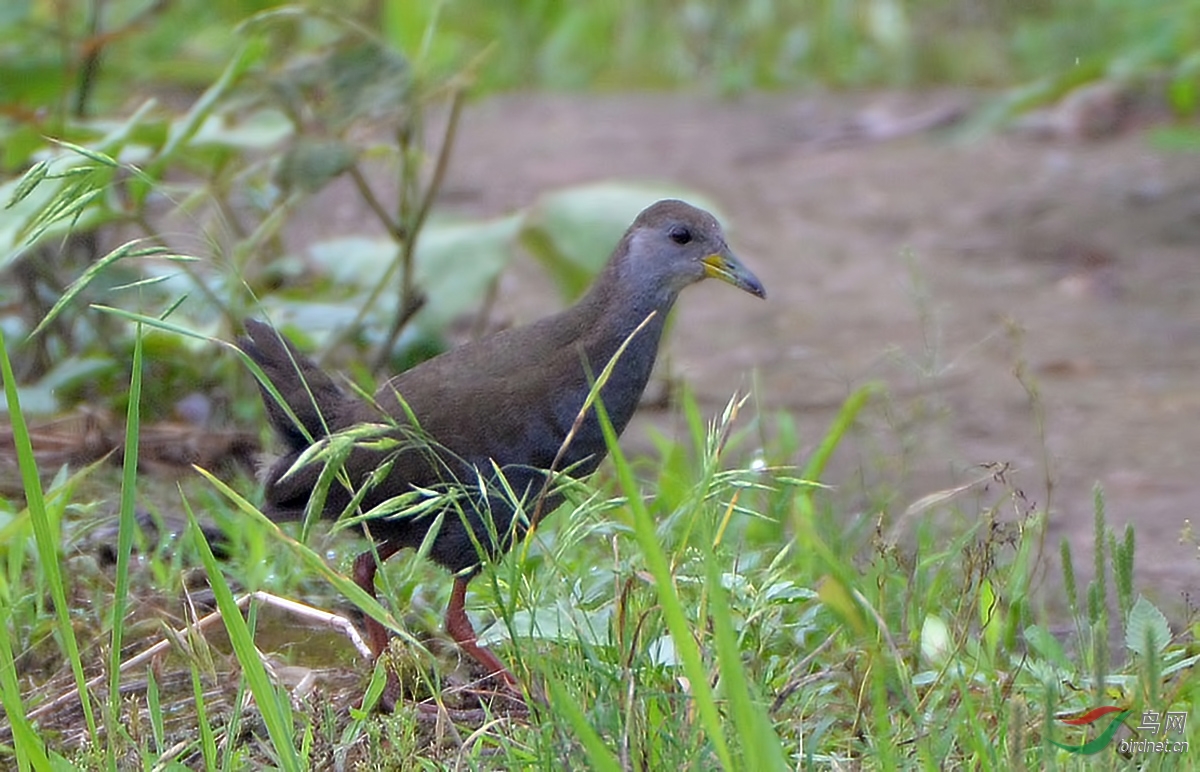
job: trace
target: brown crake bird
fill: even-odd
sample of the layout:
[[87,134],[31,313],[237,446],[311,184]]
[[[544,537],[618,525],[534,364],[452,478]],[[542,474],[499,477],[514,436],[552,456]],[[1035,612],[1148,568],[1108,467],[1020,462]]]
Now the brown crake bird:
[[[390,379],[376,392],[373,404],[348,393],[274,329],[258,321],[246,320],[247,337],[239,342],[286,401],[297,422],[263,389],[268,416],[288,451],[265,472],[265,514],[277,520],[302,518],[320,473],[320,464],[310,464],[286,474],[314,441],[362,423],[391,424],[384,432],[399,441],[391,450],[355,448],[341,466],[355,488],[370,484],[358,507],[363,513],[414,488],[437,489],[461,482],[460,490],[475,490],[458,511],[446,512],[431,544],[430,557],[456,575],[445,627],[463,651],[514,686],[517,680],[491,652],[480,647],[464,609],[466,587],[485,559],[505,552],[526,526],[508,495],[479,493],[481,477],[496,491],[493,469],[498,467],[529,514],[597,376],[642,323],[651,320],[631,338],[599,395],[617,434],[629,423],[649,378],[668,313],[682,289],[705,278],[717,278],[763,299],[764,287],[731,253],[715,217],[682,201],[663,200],[644,210],[633,222],[589,291],[573,307],[526,326],[505,330],[444,353]],[[377,564],[404,548],[421,546],[438,513],[417,516],[380,516],[366,526],[377,545],[356,559],[353,579],[373,597]],[[589,410],[555,468],[578,478],[594,471],[607,451],[595,408]],[[336,519],[353,499],[345,486],[335,483],[328,488],[322,514]],[[388,634],[381,624],[367,617],[367,641],[376,658],[386,648]],[[540,506],[549,513],[563,500],[552,488]],[[414,442],[409,410],[428,442]]]

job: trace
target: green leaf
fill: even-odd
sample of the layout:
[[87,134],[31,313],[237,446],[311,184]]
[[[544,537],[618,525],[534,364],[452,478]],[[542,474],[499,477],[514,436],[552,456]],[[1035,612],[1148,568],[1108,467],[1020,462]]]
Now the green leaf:
[[858,635],[865,635],[868,628],[860,608],[849,589],[839,578],[832,576],[825,576],[818,588],[818,595],[822,603],[853,628]]
[[934,615],[930,615],[925,618],[921,632],[921,650],[924,657],[930,662],[936,665],[944,665],[954,652],[954,642],[949,627],[944,620]]
[[164,165],[172,159],[176,151],[182,147],[192,138],[215,108],[216,104],[225,94],[258,59],[261,53],[257,46],[243,44],[229,61],[221,75],[191,107],[182,120],[173,123],[166,142],[155,164]]
[[399,248],[392,240],[385,238],[345,237],[318,242],[311,245],[308,251],[310,257],[319,264],[331,283],[361,289],[370,289],[377,278],[385,272],[390,262],[396,258]]
[[612,617],[612,607],[606,606],[589,612],[574,606],[556,605],[548,608],[524,609],[514,612],[509,620],[499,620],[477,637],[482,645],[491,646],[507,641],[512,637],[599,645],[605,644]]
[[327,102],[330,124],[343,127],[361,118],[377,119],[398,114],[407,105],[412,82],[407,60],[397,52],[376,41],[355,40],[336,47],[325,62],[332,99]]
[[1131,651],[1143,657],[1164,651],[1171,639],[1171,631],[1168,621],[1160,610],[1140,595],[1130,611],[1126,624],[1126,647]]
[[19,23],[28,22],[33,6],[33,0],[6,0],[6,2],[0,5],[0,29],[15,26]]
[[710,609],[717,651],[722,691],[728,703],[727,714],[732,716],[743,755],[745,768],[759,770],[788,770],[778,735],[774,731],[771,720],[758,695],[754,694],[746,670],[726,591],[717,579],[717,560],[710,550],[705,556],[708,567],[708,590],[711,594]]
[[646,650],[649,661],[659,667],[678,667],[683,663],[677,652],[670,634],[666,634],[649,643]]
[[[307,57],[298,64],[289,61],[266,85],[270,98],[291,116],[304,115],[312,118],[330,134],[339,135],[349,126],[362,119],[397,123],[411,104],[412,76],[408,61],[398,52],[375,39],[364,39],[359,29],[344,35],[313,56]],[[272,9],[247,21],[247,28],[261,30],[294,22],[298,14]]]
[[523,220],[519,214],[489,221],[466,223],[428,223],[422,231],[416,248],[415,281],[426,292],[427,303],[413,322],[427,331],[441,331],[452,321],[478,308],[489,288],[512,258],[514,243]]
[[[518,215],[493,220],[460,223],[432,222],[424,226],[415,250],[414,281],[426,294],[427,304],[413,319],[413,325],[426,334],[438,334],[455,320],[479,307],[492,284],[513,257],[513,247],[521,219]],[[393,260],[399,259],[399,247],[390,240],[350,237],[331,240],[311,245],[309,255],[323,266],[333,284],[356,287],[363,292],[371,292]]]
[[[59,400],[62,393],[84,382],[96,380],[117,370],[121,366],[110,357],[82,357],[72,355],[59,361],[35,383],[23,386],[21,395],[23,411],[28,415],[45,415],[53,413],[60,407]],[[6,406],[0,404],[0,415],[7,411]]]
[[415,58],[419,55],[426,37],[426,32],[435,21],[439,10],[439,3],[408,2],[389,2],[383,4],[380,12],[384,36],[391,44]]
[[[705,728],[717,759],[725,770],[735,768],[712,686],[682,600],[676,590],[671,567],[659,539],[652,516],[641,496],[630,463],[617,442],[617,435],[601,401],[595,400],[595,408],[621,489],[625,494],[636,540],[643,550],[646,566],[653,578],[662,614],[689,683],[689,687],[700,725]],[[642,330],[640,325],[617,351],[596,380],[583,409],[587,409],[607,380],[631,339]]]
[[27,707],[22,700],[9,632],[12,610],[8,603],[8,593],[0,593],[0,628],[5,632],[0,637],[0,701],[4,708],[12,735],[12,752],[16,757],[19,768],[23,770],[48,768],[50,763],[42,740],[26,716]]
[[276,173],[276,181],[286,190],[300,190],[311,193],[319,190],[354,165],[358,156],[358,149],[351,143],[334,139],[315,139],[301,138],[282,155]]
[[272,149],[294,133],[293,125],[282,112],[272,109],[262,109],[243,116],[236,114],[215,114],[207,116],[192,138],[190,145],[194,147],[213,146],[247,151]]
[[122,648],[125,614],[129,604],[129,588],[130,558],[133,547],[137,485],[137,473],[139,450],[141,393],[142,389],[144,332],[139,325],[135,332],[124,447],[115,573],[111,610],[111,643],[110,648],[108,709],[115,715],[120,715]]
[[1067,652],[1063,651],[1062,644],[1048,630],[1032,623],[1030,627],[1025,628],[1025,642],[1041,657],[1049,663],[1064,670],[1074,669],[1067,656]]

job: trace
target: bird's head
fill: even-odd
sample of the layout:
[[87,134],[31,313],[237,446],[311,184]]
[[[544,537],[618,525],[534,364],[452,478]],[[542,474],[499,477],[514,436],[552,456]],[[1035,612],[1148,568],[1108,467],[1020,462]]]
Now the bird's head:
[[644,288],[652,288],[670,300],[685,287],[706,278],[719,279],[763,299],[766,292],[760,280],[733,255],[725,241],[721,226],[710,213],[678,200],[662,200],[643,210],[630,227],[622,244],[625,250],[622,269],[627,278]]

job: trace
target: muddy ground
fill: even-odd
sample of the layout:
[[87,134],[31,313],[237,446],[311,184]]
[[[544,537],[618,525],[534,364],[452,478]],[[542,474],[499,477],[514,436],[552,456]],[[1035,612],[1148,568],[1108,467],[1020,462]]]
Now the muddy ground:
[[[616,178],[683,184],[719,203],[735,249],[769,288],[765,303],[711,282],[686,293],[669,346],[671,364],[715,414],[735,390],[753,387],[763,411],[790,411],[802,429],[803,457],[813,448],[845,396],[866,381],[883,381],[891,398],[874,406],[853,442],[842,448],[829,480],[871,517],[864,488],[892,493],[893,514],[925,494],[979,477],[981,463],[1010,462],[1014,480],[1038,506],[1049,506],[1050,577],[1057,576],[1057,543],[1068,537],[1082,574],[1091,563],[1094,484],[1103,485],[1111,525],[1137,524],[1139,589],[1178,616],[1188,591],[1200,587],[1200,554],[1179,537],[1200,499],[1200,379],[1200,154],[1156,151],[1144,130],[1131,129],[1097,141],[997,133],[970,142],[949,131],[922,132],[884,141],[862,137],[861,126],[925,112],[959,96],[759,97],[728,101],[678,95],[586,96],[523,95],[489,99],[467,108],[443,198],[445,207],[470,215],[498,214],[533,203],[547,189]],[[528,265],[505,277],[498,309],[511,322],[536,317],[555,293]],[[322,210],[332,220],[355,215],[340,205]],[[641,419],[663,425],[670,420],[650,411]],[[627,441],[646,442],[635,425]]]

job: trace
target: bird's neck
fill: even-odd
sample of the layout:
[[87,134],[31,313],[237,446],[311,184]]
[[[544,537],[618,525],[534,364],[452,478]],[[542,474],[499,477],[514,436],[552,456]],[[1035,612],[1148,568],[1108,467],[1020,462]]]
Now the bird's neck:
[[601,395],[615,429],[619,434],[631,418],[652,371],[663,330],[676,293],[658,293],[621,285],[621,275],[610,264],[588,293],[569,312],[572,328],[581,331],[575,343],[588,371],[588,383],[593,382],[616,356],[616,361]]
[[677,292],[658,292],[644,286],[621,286],[632,284],[617,270],[618,266],[609,264],[589,291],[572,310],[577,314],[574,322],[581,331],[580,343],[592,367],[603,368],[622,346],[627,345],[622,360],[627,354],[649,353],[649,361],[639,362],[648,371],[652,364],[667,316],[672,308]]

